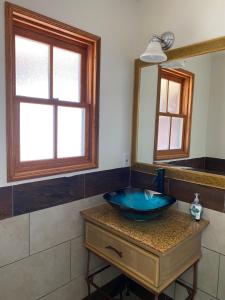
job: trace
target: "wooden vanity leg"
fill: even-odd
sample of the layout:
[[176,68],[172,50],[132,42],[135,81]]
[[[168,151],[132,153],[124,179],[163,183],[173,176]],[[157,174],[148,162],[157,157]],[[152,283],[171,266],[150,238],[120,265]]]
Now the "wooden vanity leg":
[[193,269],[193,290],[192,295],[190,299],[191,300],[193,300],[196,294],[197,290],[197,285],[198,269],[198,262],[200,261],[198,261],[194,264]]
[[188,297],[184,299],[187,300],[194,300],[197,290],[197,285],[198,269],[198,262],[200,261],[197,261],[192,265],[193,269],[193,276],[192,287],[191,287],[183,282],[179,281],[181,280],[176,280],[175,282],[183,287],[187,290],[188,294]]
[[88,296],[90,296],[91,292],[91,286],[89,277],[90,261],[90,256],[91,254],[89,250],[87,248],[87,266],[86,277],[86,281],[88,289]]
[[158,300],[159,299],[159,295],[155,295],[154,300]]

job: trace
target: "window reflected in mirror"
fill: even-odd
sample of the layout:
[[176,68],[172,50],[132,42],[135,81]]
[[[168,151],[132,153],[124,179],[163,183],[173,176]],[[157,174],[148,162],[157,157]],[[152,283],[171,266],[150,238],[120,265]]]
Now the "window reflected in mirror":
[[155,160],[161,160],[166,159],[186,157],[189,155],[190,141],[191,116],[192,98],[192,89],[194,78],[194,74],[181,69],[177,70],[171,69],[159,68],[158,87],[158,99],[156,115],[155,145],[155,152],[154,154]]

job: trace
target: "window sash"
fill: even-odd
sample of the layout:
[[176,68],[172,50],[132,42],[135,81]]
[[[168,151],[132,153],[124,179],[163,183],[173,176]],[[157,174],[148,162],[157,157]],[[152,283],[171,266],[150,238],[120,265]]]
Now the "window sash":
[[[83,103],[87,102],[87,92],[86,94],[87,86],[87,81],[86,77],[87,71],[87,51],[83,48],[76,45],[72,45],[68,43],[68,44],[62,41],[55,39],[51,37],[42,36],[41,34],[31,31],[28,31],[21,28],[15,28],[13,37],[14,49],[15,49],[15,37],[16,35],[36,41],[42,42],[50,46],[50,76],[49,80],[50,84],[49,99],[50,99],[54,100],[53,95],[53,46],[58,47],[67,50],[72,51],[81,55],[81,68],[80,72],[81,76],[80,81],[80,102]],[[14,94],[16,97],[16,91],[14,88]],[[15,64],[15,55],[14,56],[14,66]],[[63,98],[59,100],[63,101]],[[15,54],[15,50],[14,51]]]
[[[85,138],[84,140],[85,146],[85,156],[66,158],[57,158],[57,107],[62,106],[84,108],[85,110],[85,115],[87,116],[87,107],[86,100],[84,97],[84,88],[80,90],[81,98],[81,102],[76,102],[66,101],[54,98],[53,97],[53,46],[59,46],[63,49],[71,50],[73,52],[81,54],[81,72],[83,75],[82,69],[84,69],[84,63],[85,59],[83,58],[84,54],[82,50],[78,47],[71,47],[66,44],[62,47],[61,43],[57,43],[54,39],[54,42],[52,39],[48,41],[36,33],[30,37],[30,35],[25,33],[24,35],[22,30],[18,30],[16,30],[14,37],[14,47],[15,45],[15,36],[19,35],[35,41],[43,42],[50,46],[50,54],[49,61],[50,65],[49,82],[49,99],[20,96],[15,95],[14,99],[20,103],[24,103],[45,104],[52,105],[54,110],[53,119],[54,126],[53,127],[54,131],[53,135],[54,141],[54,159],[38,160],[37,161],[36,165],[46,162],[51,163],[49,164],[54,165],[56,160],[61,159],[59,160],[69,161],[73,160],[75,163],[78,159],[82,160],[82,158],[87,159],[88,155],[89,143],[89,131],[86,130],[86,127],[88,127],[88,121],[86,116],[85,120]],[[31,161],[25,162],[20,161],[20,151],[18,151],[16,157],[17,165],[21,164],[23,166],[31,164]],[[85,84],[83,81],[85,76],[81,76],[80,86],[85,88]],[[17,148],[20,150],[20,135],[18,131]],[[16,128],[20,128],[19,118],[16,125]],[[21,33],[18,35],[18,31]],[[32,165],[33,163],[36,161],[32,161]]]
[[[159,109],[159,113],[165,113],[172,114],[172,113],[168,111],[169,103],[169,84],[171,81],[174,82],[179,83],[181,86],[180,92],[179,105],[179,110],[178,114],[181,114],[182,112],[182,105],[183,99],[182,94],[183,84],[183,80],[172,75],[168,75],[162,74],[161,78],[160,79],[160,96],[161,94],[161,85],[162,79],[163,79],[167,80],[167,84],[166,99],[166,112],[163,112]],[[159,102],[161,99],[161,97],[159,97]],[[161,105],[159,105],[159,107],[160,109]]]
[[[7,108],[7,150],[8,172],[8,181],[20,180],[30,178],[70,172],[98,167],[98,108],[99,86],[100,46],[100,38],[94,35],[23,8],[6,2],[5,4],[6,56],[6,86]],[[81,102],[73,102],[60,100],[52,98],[52,86],[49,99],[16,96],[15,91],[15,34],[46,43],[61,48],[74,51],[81,54],[81,72],[82,76],[81,81]],[[85,109],[85,157],[60,158],[40,161],[19,162],[19,158],[19,109],[21,102],[45,104],[50,104],[54,106],[80,107]]]
[[[162,150],[158,149],[159,132],[158,130],[157,143],[157,152],[158,152],[162,154],[166,152],[167,151],[184,151],[184,139],[183,139],[185,131],[185,126],[186,116],[181,114],[177,114],[163,113],[159,113],[159,119],[160,117],[161,116],[165,116],[170,118],[169,121],[170,125],[169,126],[169,140],[168,149],[164,150]],[[172,133],[171,131],[172,127],[172,119],[174,118],[178,118],[183,120],[182,129],[181,146],[180,148],[175,149],[171,149],[171,145]]]
[[[189,157],[190,141],[191,117],[192,107],[193,86],[194,74],[187,71],[181,69],[177,70],[164,69],[159,67],[158,94],[156,113],[155,139],[154,160],[162,160],[167,159]],[[168,80],[174,81],[181,84],[180,101],[179,108],[179,113],[170,113],[166,108],[166,112],[160,112],[160,103],[161,81],[162,78]],[[161,116],[165,116],[170,118],[169,147],[167,150],[158,150],[158,135],[159,117]],[[183,120],[182,140],[180,149],[170,149],[171,138],[171,134],[172,118],[182,118]],[[167,91],[167,107],[168,109],[168,89]]]

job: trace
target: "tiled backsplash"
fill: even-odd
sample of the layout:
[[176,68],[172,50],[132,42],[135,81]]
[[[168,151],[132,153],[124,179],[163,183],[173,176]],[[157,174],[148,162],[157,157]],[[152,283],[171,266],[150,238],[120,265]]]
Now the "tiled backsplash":
[[95,172],[79,175],[35,182],[0,188],[0,219],[2,219],[43,209],[63,204],[88,197],[100,194],[121,188],[127,187],[129,184],[130,172],[130,168],[119,168],[110,170]]
[[[18,185],[19,186],[0,188],[0,209],[3,218],[17,214],[23,214],[0,222],[1,253],[0,258],[0,285],[1,295],[5,300],[44,299],[42,300],[73,299],[75,294],[77,300],[82,299],[87,293],[86,285],[84,280],[87,254],[83,246],[83,222],[79,211],[102,203],[102,193],[130,185],[130,168],[121,168],[70,177]],[[172,193],[178,197],[178,210],[188,212],[189,204],[193,199],[193,192],[200,192],[204,208],[204,217],[209,220],[210,224],[203,234],[202,243],[203,256],[199,265],[198,293],[195,300],[225,299],[224,281],[225,277],[225,241],[224,237],[225,219],[225,214],[219,211],[223,211],[223,191],[183,182],[171,180],[165,180],[165,192]],[[154,188],[152,184],[153,176],[141,172],[131,171],[131,186]],[[176,300],[185,299],[185,290],[178,285],[173,284],[167,291]],[[109,270],[108,275],[103,274],[99,280],[99,284],[109,280],[119,273]],[[94,256],[92,269],[105,263]],[[181,279],[188,283],[191,283],[191,273],[189,270]]]
[[[87,287],[85,280],[87,253],[83,244],[83,233],[84,231],[82,218],[79,211],[102,203],[102,195],[101,195],[80,200],[7,219],[0,222],[0,237],[1,243],[0,250],[0,299],[3,300],[57,300],[63,299],[74,300],[72,299],[80,300],[87,296]],[[104,284],[118,274],[117,270],[113,269],[103,274],[97,278],[99,284]],[[93,270],[106,263],[94,255],[92,255],[91,268]]]
[[[225,290],[224,286],[225,276],[225,239],[223,238],[224,234],[225,214],[209,209],[205,208],[203,214],[205,219],[209,220],[210,224],[203,233],[202,240],[202,257],[200,260],[198,270],[198,289],[196,297],[196,300],[217,300],[215,299],[224,300],[225,298]],[[176,285],[175,290],[175,300],[185,299],[187,296],[187,292],[178,285]],[[189,284],[192,282],[192,270],[188,270],[186,273],[181,276],[181,280],[182,280]],[[189,204],[185,202],[178,201],[178,209],[184,212],[188,213],[189,209]]]
[[[118,168],[109,170],[83,174],[70,177],[59,178],[4,187],[0,187],[0,219],[3,219],[59,205],[111,191],[126,187],[130,185],[132,186],[152,189],[156,189],[153,183],[154,175],[132,170],[130,175],[130,168]],[[192,183],[165,178],[165,193],[170,194],[182,201],[190,203],[193,199],[196,192],[200,193],[200,199],[204,207],[224,213],[224,206],[225,194],[224,190],[209,187]]]

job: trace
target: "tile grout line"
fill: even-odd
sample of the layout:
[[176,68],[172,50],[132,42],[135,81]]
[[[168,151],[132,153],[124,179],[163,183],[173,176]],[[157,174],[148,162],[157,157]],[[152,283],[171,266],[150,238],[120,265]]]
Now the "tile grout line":
[[12,210],[11,213],[13,217],[14,215],[14,187],[12,184],[12,193],[11,198]]
[[70,282],[72,279],[72,242],[70,239]]
[[219,288],[220,274],[220,269],[221,259],[221,255],[219,255],[219,264],[217,278],[217,285],[216,298],[218,298]]
[[[213,299],[217,299],[217,296],[212,295],[207,292],[203,290],[198,287],[197,286],[197,290],[198,290],[204,293],[209,296],[215,298]],[[192,286],[191,285],[191,284],[185,280],[183,279],[179,279],[188,285]]]
[[31,256],[31,236],[30,225],[31,221],[31,217],[30,214],[31,216],[30,212],[28,215],[29,215],[29,256]]
[[[22,258],[9,263],[2,266],[0,266],[0,270],[9,266],[15,263],[19,262],[28,258],[36,255],[46,251],[50,250],[59,246],[65,244],[69,243],[71,240],[67,240],[67,241],[62,242],[53,246],[37,252],[31,254]],[[83,236],[83,234],[79,236],[79,237]]]
[[218,252],[214,250],[204,246],[205,245],[201,245],[202,248],[206,249],[215,253],[222,256],[225,256],[225,253]]
[[86,174],[84,174],[83,183],[83,199],[85,199],[86,195]]
[[85,235],[83,233],[75,237],[73,237],[65,241],[59,243],[47,248],[36,252],[31,254],[31,256],[45,251],[49,250],[65,243],[68,243],[72,240],[77,239]]
[[68,285],[75,280],[69,280],[69,281],[58,287],[44,295],[35,299],[36,300],[40,300],[46,297],[47,296],[51,295],[51,294],[60,289]]

